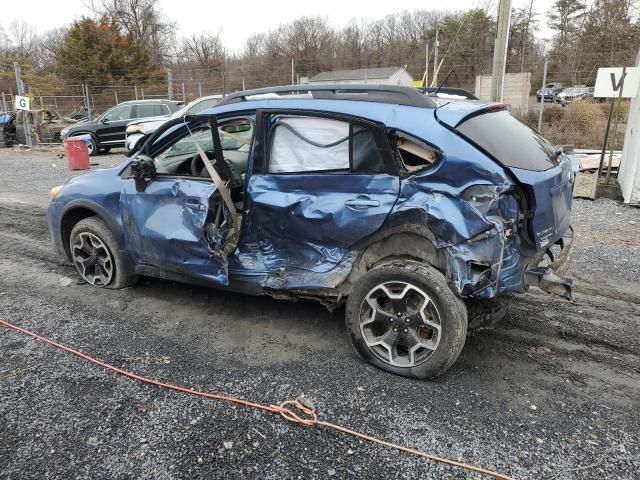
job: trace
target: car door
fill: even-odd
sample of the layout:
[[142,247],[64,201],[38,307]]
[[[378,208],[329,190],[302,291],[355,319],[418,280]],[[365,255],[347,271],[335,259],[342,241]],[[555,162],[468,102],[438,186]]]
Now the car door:
[[113,145],[124,144],[126,126],[135,115],[134,104],[121,104],[112,109],[99,118],[96,130],[96,135],[98,143],[106,146]]
[[363,239],[380,229],[397,199],[400,184],[384,126],[363,120],[344,116],[292,111],[264,110],[257,112],[256,134],[252,171],[247,183],[248,209],[244,230],[244,245],[260,250],[265,267],[270,271],[305,270],[320,273],[329,271],[342,261],[353,246]]
[[[140,264],[190,277],[226,285],[228,281],[226,256],[220,251],[215,251],[205,237],[205,228],[212,215],[209,209],[216,189],[210,178],[192,176],[182,167],[189,164],[197,151],[193,138],[197,138],[198,143],[204,150],[212,150],[215,142],[220,142],[216,128],[205,130],[191,126],[191,133],[184,126],[177,136],[151,153],[156,169],[156,176],[147,180],[142,191],[133,176],[124,179],[120,200],[123,221],[125,245]],[[149,157],[141,157],[133,161],[150,162]]]

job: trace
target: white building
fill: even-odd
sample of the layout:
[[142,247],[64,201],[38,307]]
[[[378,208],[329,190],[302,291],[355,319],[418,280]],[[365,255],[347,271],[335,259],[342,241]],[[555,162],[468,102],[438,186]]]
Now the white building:
[[384,84],[389,85],[412,86],[413,78],[403,67],[383,67],[381,68],[368,68],[322,72],[305,80],[301,78],[301,83],[316,84],[324,84],[328,83],[337,84]]

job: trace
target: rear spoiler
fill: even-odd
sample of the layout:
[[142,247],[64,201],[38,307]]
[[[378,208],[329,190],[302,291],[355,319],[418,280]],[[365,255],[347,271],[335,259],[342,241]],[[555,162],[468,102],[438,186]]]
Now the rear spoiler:
[[478,97],[466,90],[461,88],[445,87],[419,87],[418,89],[427,95],[433,96],[437,96],[437,94],[455,95],[471,100],[478,100]]
[[436,110],[436,116],[439,122],[446,124],[450,128],[456,128],[469,119],[482,114],[506,110],[509,110],[509,106],[503,103],[490,102],[484,103],[476,102],[478,103],[456,102],[455,101],[444,104]]

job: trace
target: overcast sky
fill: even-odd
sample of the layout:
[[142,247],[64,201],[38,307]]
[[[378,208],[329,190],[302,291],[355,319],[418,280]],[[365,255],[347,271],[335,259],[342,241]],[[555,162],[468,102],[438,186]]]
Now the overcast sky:
[[[272,29],[297,17],[308,15],[320,15],[328,18],[334,26],[339,27],[354,18],[377,18],[407,9],[465,9],[487,5],[497,5],[497,0],[449,0],[442,2],[419,0],[314,0],[255,1],[185,0],[159,0],[159,4],[167,16],[178,23],[179,34],[184,35],[206,31],[221,32],[225,47],[238,52],[243,46],[245,41],[251,34]],[[39,32],[52,28],[67,25],[74,20],[90,13],[85,7],[82,0],[2,0],[0,23],[6,30],[13,18],[23,18],[37,28]],[[540,36],[551,36],[546,26],[546,12],[553,0],[534,0],[534,7],[539,13]],[[528,0],[512,0],[514,8],[530,5]]]

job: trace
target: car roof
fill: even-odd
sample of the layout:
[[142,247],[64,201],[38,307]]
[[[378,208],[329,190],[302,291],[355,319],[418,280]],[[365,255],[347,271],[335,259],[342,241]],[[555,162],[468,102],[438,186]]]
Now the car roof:
[[232,103],[245,102],[257,99],[276,99],[291,97],[301,97],[329,100],[352,101],[357,101],[375,104],[393,104],[406,105],[427,108],[435,108],[434,100],[415,88],[397,85],[377,84],[304,84],[302,85],[289,85],[272,87],[236,92],[225,97],[218,104],[223,105]]
[[[247,114],[259,109],[296,110],[312,113],[332,113],[358,117],[376,122],[382,123],[388,127],[414,134],[422,138],[429,138],[429,131],[438,127],[438,118],[434,115],[436,111],[439,118],[441,110],[448,118],[450,122],[454,123],[472,114],[476,111],[486,109],[495,104],[463,99],[453,101],[442,99],[434,99],[437,108],[428,108],[396,104],[367,102],[351,100],[320,99],[294,95],[288,97],[276,98],[263,98],[219,105],[205,110],[200,114],[213,114],[217,115],[233,113]],[[443,107],[455,104],[455,108],[449,111]]]
[[116,105],[118,105],[148,103],[169,103],[180,104],[184,102],[174,100],[162,99],[144,99],[142,100],[134,100],[122,102]]

